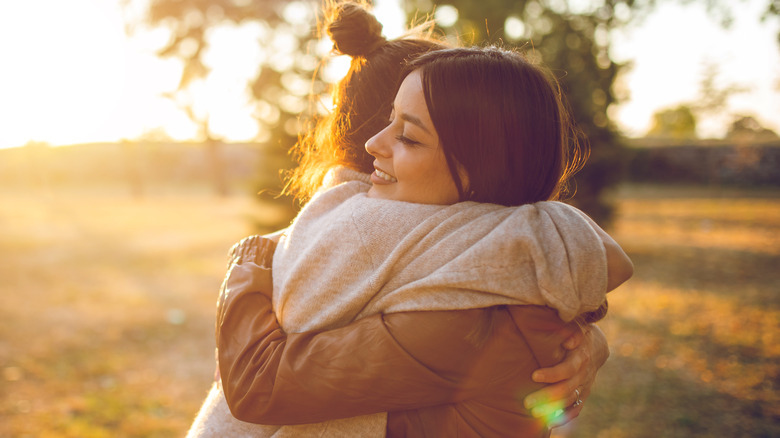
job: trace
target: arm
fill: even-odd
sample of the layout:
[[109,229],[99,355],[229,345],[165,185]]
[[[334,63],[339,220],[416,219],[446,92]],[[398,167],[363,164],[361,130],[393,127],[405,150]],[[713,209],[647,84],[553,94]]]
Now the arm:
[[[466,381],[472,371],[470,362],[482,355],[468,339],[484,319],[484,310],[449,312],[413,312],[367,318],[344,328],[328,332],[285,335],[277,324],[268,299],[262,292],[270,293],[270,287],[263,288],[261,279],[265,276],[270,285],[270,271],[243,259],[231,271],[226,281],[225,300],[218,313],[218,343],[225,396],[234,416],[240,420],[270,424],[298,424],[384,411],[406,410],[461,401],[485,392],[487,378]],[[528,376],[537,366],[552,366],[564,356],[557,352],[551,360],[543,361],[527,370]],[[503,356],[523,339],[514,338],[503,345]],[[567,335],[548,345],[559,346]]]
[[626,281],[632,277],[634,268],[633,264],[628,256],[612,237],[599,227],[595,227],[597,232],[601,238],[605,248],[608,268],[608,275],[607,292],[612,291]]
[[606,253],[608,275],[607,282],[607,292],[610,292],[629,279],[633,274],[633,264],[628,256],[623,250],[621,246],[593,220],[582,212],[581,214],[591,225],[603,243]]
[[[483,390],[484,385],[470,380],[469,370],[481,349],[468,340],[474,326],[482,321],[484,310],[472,310],[453,312],[414,312],[370,316],[340,329],[286,335],[279,327],[267,296],[249,289],[229,293],[219,318],[217,338],[223,390],[233,416],[243,421],[267,424],[302,424],[379,412],[411,409],[461,401]],[[257,265],[246,263],[234,268],[235,283],[248,284],[246,278],[257,277]]]
[[[227,294],[226,288],[228,279],[235,266],[243,262],[252,262],[264,267],[271,267],[276,244],[287,229],[283,229],[263,236],[254,235],[243,238],[232,246],[228,252],[228,269],[226,277],[221,286],[217,304],[217,319],[223,308],[223,302]],[[271,272],[268,270],[261,275],[254,279],[247,277],[247,284],[240,287],[252,286],[256,290],[267,290],[270,295],[272,291]],[[215,381],[221,380],[218,351],[215,350],[216,369],[214,376]],[[234,289],[240,285],[233,284]]]
[[[564,343],[564,347],[569,351],[561,363],[553,367],[541,368],[535,371],[532,377],[534,381],[549,384],[525,398],[524,404],[537,417],[550,417],[551,413],[563,409],[565,414],[555,419],[555,426],[561,426],[579,415],[583,405],[575,407],[571,406],[576,400],[575,389],[581,389],[580,399],[585,400],[589,394],[597,373],[610,355],[606,339],[602,331],[594,324],[589,324],[584,333],[574,335]],[[581,215],[589,222],[604,245],[607,264],[607,292],[614,290],[633,275],[633,263],[617,242],[589,217],[583,213]]]
[[610,292],[629,279],[633,274],[633,265],[630,259],[617,242],[607,233],[591,218],[586,214],[578,209],[574,209],[590,226],[594,230],[604,246],[606,254],[607,270],[607,292]]
[[524,403],[535,417],[548,417],[554,412],[564,408],[563,415],[555,419],[553,426],[560,426],[577,417],[584,406],[571,406],[576,400],[574,392],[577,387],[581,389],[580,399],[584,401],[589,395],[598,371],[605,363],[609,355],[609,351],[606,338],[598,326],[591,323],[583,334],[571,336],[563,345],[569,351],[561,363],[553,367],[539,369],[532,374],[533,381],[550,384],[526,397]]

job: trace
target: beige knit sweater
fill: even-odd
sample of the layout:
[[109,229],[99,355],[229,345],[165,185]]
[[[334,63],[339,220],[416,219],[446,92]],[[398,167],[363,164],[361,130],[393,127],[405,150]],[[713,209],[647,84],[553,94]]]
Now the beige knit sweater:
[[[556,309],[562,319],[569,321],[581,313],[597,309],[605,299],[607,276],[606,254],[593,222],[577,209],[559,202],[544,202],[513,208],[468,202],[447,206],[417,204],[368,198],[366,193],[370,187],[366,175],[342,168],[331,174],[328,183],[329,188],[318,193],[303,209],[277,245],[273,263],[274,283],[273,306],[282,328],[289,333],[340,327],[367,315],[417,310],[446,310],[475,308],[506,304],[546,305]],[[215,386],[188,436],[333,437],[384,436],[386,417],[384,413],[307,425],[285,426],[248,425],[230,416],[221,391]]]

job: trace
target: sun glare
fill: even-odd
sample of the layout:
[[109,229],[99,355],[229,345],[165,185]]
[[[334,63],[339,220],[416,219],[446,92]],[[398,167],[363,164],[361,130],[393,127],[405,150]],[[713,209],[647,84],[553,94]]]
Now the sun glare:
[[4,125],[0,139],[0,147],[23,144],[29,141],[43,141],[53,144],[72,142],[97,131],[110,113],[116,110],[122,91],[116,84],[124,81],[125,67],[122,54],[116,52],[124,37],[119,14],[110,3],[80,0],[66,2],[56,1],[32,0],[21,2],[4,2],[0,9],[0,55],[4,67],[0,76],[0,118]]
[[[165,28],[149,29],[139,25],[131,36],[125,35],[125,21],[118,0],[22,0],[0,2],[0,149],[36,142],[58,145],[140,138],[146,134],[164,132],[176,141],[198,138],[198,128],[181,109],[181,105],[162,96],[177,89],[182,67],[180,60],[155,57],[155,52],[167,42],[171,31]],[[616,35],[612,55],[619,61],[636,59],[632,70],[615,85],[631,98],[610,108],[610,114],[628,135],[642,135],[655,110],[696,99],[701,73],[711,61],[722,72],[722,82],[748,86],[750,91],[734,96],[727,111],[754,114],[771,129],[778,129],[776,80],[770,77],[777,68],[776,25],[755,25],[761,2],[751,1],[735,22],[742,30],[723,31],[692,4],[682,9],[663,6],[642,27]],[[256,121],[256,103],[248,96],[245,85],[257,72],[258,66],[266,62],[281,70],[295,63],[313,65],[319,61],[315,56],[294,57],[287,54],[272,54],[270,48],[289,51],[293,33],[305,32],[306,25],[290,23],[290,36],[278,35],[264,46],[256,41],[268,39],[268,30],[258,23],[214,27],[204,61],[213,70],[204,83],[192,90],[189,96],[202,118],[207,116],[212,133],[228,141],[244,141],[263,138]],[[398,0],[376,0],[375,13],[382,21],[387,38],[399,37],[406,25]],[[657,30],[676,17],[699,29],[684,39]],[[323,73],[330,82],[341,78],[349,65],[347,57],[336,57],[324,66]],[[525,36],[525,25],[514,16],[505,22],[507,34],[513,38]],[[728,121],[724,117],[701,122],[702,133],[720,133]],[[454,8],[442,6],[436,11],[436,19],[444,26],[458,16]],[[302,78],[288,77],[284,87],[294,94],[302,94]],[[305,3],[291,2],[285,12],[291,16],[302,16]],[[290,98],[287,107],[295,109],[299,98]],[[142,11],[145,1],[135,0],[134,7]]]

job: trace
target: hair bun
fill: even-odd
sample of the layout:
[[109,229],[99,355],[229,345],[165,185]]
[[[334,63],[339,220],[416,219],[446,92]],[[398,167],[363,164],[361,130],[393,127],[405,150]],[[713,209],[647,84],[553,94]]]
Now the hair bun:
[[334,49],[340,53],[354,57],[359,56],[365,57],[385,43],[386,39],[382,35],[382,24],[362,4],[354,2],[346,2],[332,6],[327,15],[327,33],[334,44]]

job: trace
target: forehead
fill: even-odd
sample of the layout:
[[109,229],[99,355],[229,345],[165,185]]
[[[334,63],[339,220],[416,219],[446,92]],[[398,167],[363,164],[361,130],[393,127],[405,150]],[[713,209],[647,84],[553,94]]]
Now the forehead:
[[430,134],[435,134],[435,128],[432,122],[423,91],[422,78],[419,70],[415,70],[406,77],[402,83],[396,96],[394,103],[393,108],[397,117],[406,122],[410,122]]
[[396,96],[395,105],[405,105],[414,106],[419,105],[420,101],[425,106],[421,75],[419,70],[415,70],[408,74],[401,84]]

